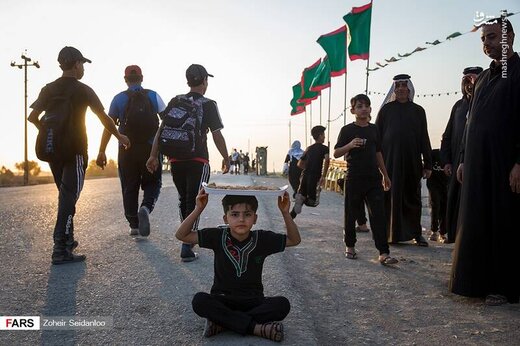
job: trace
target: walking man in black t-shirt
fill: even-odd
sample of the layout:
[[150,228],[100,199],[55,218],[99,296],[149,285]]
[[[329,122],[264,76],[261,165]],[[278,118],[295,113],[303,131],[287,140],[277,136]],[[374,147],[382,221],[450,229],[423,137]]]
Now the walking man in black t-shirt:
[[284,221],[287,232],[282,234],[264,230],[251,230],[257,219],[258,200],[253,196],[226,195],[222,200],[224,212],[223,220],[229,227],[210,228],[202,229],[197,232],[191,232],[193,225],[200,216],[208,202],[208,195],[202,188],[197,196],[195,210],[182,222],[175,235],[181,241],[194,244],[198,243],[202,247],[212,249],[214,253],[214,279],[210,294],[201,291],[195,295],[192,301],[193,310],[200,316],[207,319],[204,336],[211,337],[224,329],[228,329],[243,335],[247,334],[259,336],[278,342],[283,340],[284,334],[282,321],[290,311],[290,301],[283,296],[265,297],[263,293],[262,274],[264,261],[268,255],[284,251],[286,247],[298,245],[301,240],[298,228],[290,216],[290,198],[287,192],[278,197],[278,206]]
[[92,63],[75,48],[67,46],[62,49],[58,56],[58,61],[63,72],[61,77],[42,88],[37,100],[31,105],[32,111],[27,119],[40,129],[40,114],[49,109],[56,98],[65,95],[69,95],[72,108],[71,119],[74,133],[71,142],[66,144],[73,150],[73,157],[49,163],[55,182],[59,190],[57,219],[54,231],[54,244],[52,259],[52,264],[60,264],[84,261],[87,256],[73,254],[73,250],[78,246],[78,242],[74,240],[74,229],[73,220],[75,213],[75,206],[83,186],[86,168],[88,164],[87,149],[87,137],[85,125],[85,118],[87,106],[91,108],[106,129],[117,138],[127,150],[130,146],[129,138],[119,133],[112,119],[104,112],[104,108],[94,91],[90,87],[78,81],[84,76],[84,62]]
[[315,143],[308,147],[298,162],[298,167],[302,169],[300,186],[295,197],[295,204],[291,212],[291,216],[295,218],[297,214],[301,213],[303,204],[313,207],[317,205],[317,190],[323,186],[329,165],[329,148],[323,144],[325,140],[325,127],[319,125],[311,128],[311,134],[315,141]]
[[360,94],[351,99],[351,113],[356,115],[356,121],[345,126],[340,131],[334,153],[335,158],[346,155],[347,167],[345,197],[344,238],[346,246],[346,258],[351,259],[357,259],[357,253],[355,249],[356,237],[355,222],[359,215],[359,207],[365,199],[369,207],[369,217],[376,248],[379,250],[379,262],[384,265],[397,263],[397,259],[391,257],[387,239],[383,189],[389,191],[391,184],[381,152],[381,144],[378,129],[376,125],[369,123],[369,119],[371,110],[369,98],[365,94]]
[[[200,143],[195,148],[195,156],[190,159],[180,159],[170,156],[171,172],[179,197],[179,213],[182,221],[194,210],[196,198],[202,182],[209,182],[210,172],[209,158],[206,132],[211,131],[214,142],[225,163],[223,167],[223,175],[229,171],[229,159],[225,140],[221,132],[223,125],[216,102],[204,97],[208,86],[208,77],[213,77],[202,65],[191,64],[186,71],[186,76],[190,92],[185,97],[202,104],[202,116],[200,128]],[[150,156],[146,164],[149,171],[154,173],[160,165],[158,158],[159,150],[158,138],[160,133],[160,128],[155,137]],[[181,261],[190,262],[198,258],[197,253],[193,252],[192,244],[183,243],[181,250]],[[193,225],[193,231],[197,232],[198,220]]]

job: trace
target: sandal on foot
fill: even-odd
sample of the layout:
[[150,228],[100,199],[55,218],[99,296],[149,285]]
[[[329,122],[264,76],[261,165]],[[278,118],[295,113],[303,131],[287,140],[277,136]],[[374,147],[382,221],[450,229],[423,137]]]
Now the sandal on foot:
[[421,247],[428,247],[429,245],[429,244],[423,236],[420,236],[416,238],[415,237],[414,242],[415,244]]
[[210,337],[215,335],[223,331],[224,329],[223,327],[213,322],[208,319],[206,319],[206,321],[203,334],[204,337]]
[[485,300],[485,304],[489,306],[497,306],[502,305],[508,303],[508,301],[506,297],[502,295],[498,294],[490,294],[486,296]]
[[370,229],[368,228],[361,228],[358,226],[356,226],[355,229],[356,232],[365,233],[370,232]]
[[284,328],[282,323],[280,322],[269,322],[261,325],[261,327],[260,332],[262,337],[276,342],[280,342],[283,340],[284,336]]
[[387,256],[382,258],[380,256],[379,262],[383,265],[391,265],[399,263],[397,262],[399,261],[395,258],[391,257],[388,255]]
[[345,256],[347,257],[345,258],[352,259],[357,259],[357,254],[356,252],[352,252],[346,251]]

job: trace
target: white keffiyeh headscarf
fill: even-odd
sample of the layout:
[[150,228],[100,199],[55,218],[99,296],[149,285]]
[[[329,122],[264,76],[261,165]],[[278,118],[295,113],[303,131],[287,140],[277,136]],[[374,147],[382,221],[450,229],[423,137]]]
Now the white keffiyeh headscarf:
[[388,93],[381,106],[382,107],[386,104],[388,103],[396,100],[395,89],[395,84],[399,82],[407,82],[407,84],[409,91],[409,95],[408,97],[409,101],[413,102],[413,100],[415,92],[413,84],[410,79],[411,77],[405,74],[401,74],[394,77],[392,85]]

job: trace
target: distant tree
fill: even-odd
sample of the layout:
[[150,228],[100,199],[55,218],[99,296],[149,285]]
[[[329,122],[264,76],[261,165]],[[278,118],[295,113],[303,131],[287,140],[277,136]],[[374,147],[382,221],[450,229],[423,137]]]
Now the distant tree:
[[[28,161],[28,164],[29,174],[33,176],[37,176],[40,174],[41,170],[40,166],[39,165],[36,161]],[[21,163],[15,163],[15,168],[20,171],[23,172],[24,170],[24,162],[19,162]]]
[[103,169],[96,165],[96,161],[92,160],[90,161],[86,172],[86,176],[93,177],[99,176],[100,177],[117,177],[118,175],[118,169],[117,164],[113,159],[109,159],[106,165]]
[[14,173],[10,170],[4,166],[3,165],[0,169],[0,186],[7,185],[11,185],[11,184],[14,179]]

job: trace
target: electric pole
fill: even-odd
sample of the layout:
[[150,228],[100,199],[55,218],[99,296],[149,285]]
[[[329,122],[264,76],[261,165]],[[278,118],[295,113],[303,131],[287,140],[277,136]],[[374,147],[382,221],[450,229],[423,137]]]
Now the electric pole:
[[32,62],[32,59],[27,56],[25,51],[21,56],[23,63],[19,63],[11,62],[11,67],[17,67],[20,69],[24,68],[24,185],[28,185],[28,178],[29,174],[28,163],[27,134],[27,70],[28,66],[33,66],[40,69],[40,64],[36,61]]

